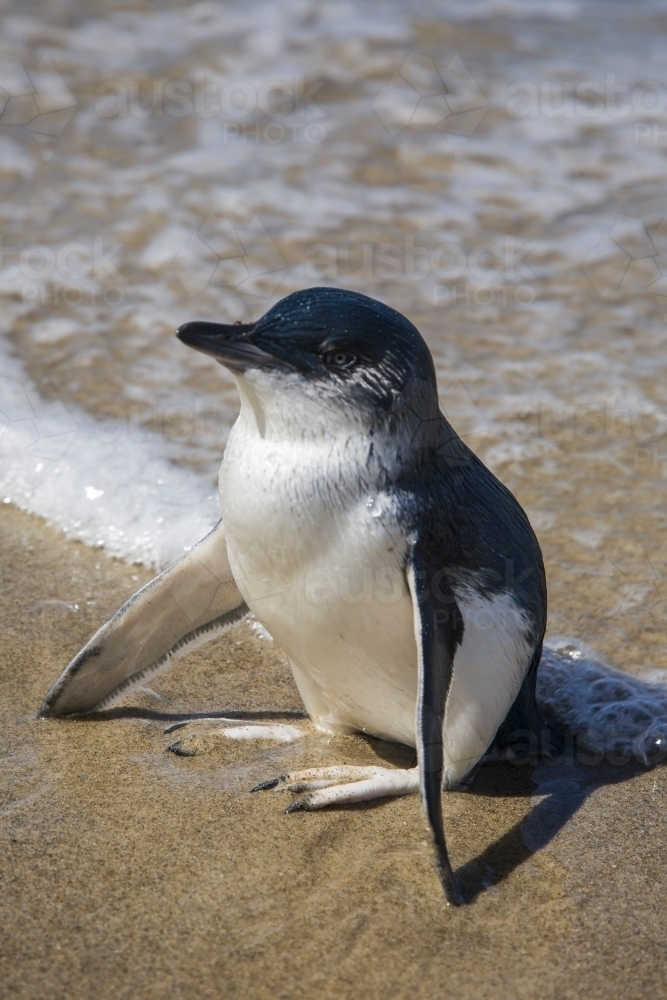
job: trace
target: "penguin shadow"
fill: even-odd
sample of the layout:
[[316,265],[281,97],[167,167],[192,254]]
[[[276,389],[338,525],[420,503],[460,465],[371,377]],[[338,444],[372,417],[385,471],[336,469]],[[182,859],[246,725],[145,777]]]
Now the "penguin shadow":
[[[469,780],[453,793],[485,797],[514,798],[531,798],[536,800],[529,813],[475,857],[457,868],[455,872],[465,903],[472,903],[483,893],[499,885],[537,852],[546,847],[566,825],[592,793],[600,787],[625,782],[647,771],[647,767],[639,762],[615,764],[606,759],[592,765],[589,752],[579,747],[575,740],[568,742],[566,750],[556,759],[544,758],[511,762],[483,763]],[[363,736],[376,755],[389,765],[397,767],[412,767],[416,765],[416,755],[413,749],[367,736]],[[347,807],[354,809],[382,808],[388,800],[383,799]]]
[[[606,760],[592,765],[571,743],[568,751],[556,760],[487,763],[480,766],[470,781],[454,793],[485,797],[516,798],[532,798],[536,800],[529,813],[475,857],[455,870],[465,903],[472,903],[483,893],[498,886],[537,852],[546,847],[566,825],[593,792],[601,787],[625,782],[645,772],[648,767],[638,762],[614,764]],[[214,712],[169,712],[134,706],[123,706],[104,709],[74,717],[72,721],[97,722],[125,719],[142,720],[166,724],[165,733],[175,732],[191,722],[219,720],[252,722],[285,721],[301,721],[308,718],[307,712],[296,710],[234,710]],[[416,754],[413,748],[375,738],[366,734],[358,734],[377,758],[392,767],[407,768],[416,766]],[[388,799],[380,799],[336,808],[365,811],[386,806]]]
[[628,781],[646,771],[646,767],[637,762],[617,765],[604,761],[593,766],[585,763],[574,754],[555,760],[544,759],[538,763],[495,763],[481,766],[465,793],[487,797],[529,797],[537,800],[528,814],[475,857],[458,868],[456,872],[465,902],[470,904],[482,893],[500,884],[537,852],[546,847],[565,826],[594,791],[600,787]]

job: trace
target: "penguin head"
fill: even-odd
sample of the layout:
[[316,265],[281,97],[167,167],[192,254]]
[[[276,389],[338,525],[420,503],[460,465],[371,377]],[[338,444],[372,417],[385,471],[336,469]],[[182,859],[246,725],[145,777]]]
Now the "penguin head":
[[234,373],[243,397],[251,386],[255,397],[265,404],[278,401],[299,411],[302,419],[309,419],[303,408],[306,401],[308,411],[335,409],[339,418],[345,413],[350,420],[368,427],[388,418],[396,419],[406,407],[417,405],[422,416],[431,417],[438,413],[435,373],[430,351],[416,327],[399,312],[363,294],[336,288],[317,287],[293,293],[280,301],[255,323],[227,325],[195,321],[180,327],[176,335],[185,344],[210,355]]

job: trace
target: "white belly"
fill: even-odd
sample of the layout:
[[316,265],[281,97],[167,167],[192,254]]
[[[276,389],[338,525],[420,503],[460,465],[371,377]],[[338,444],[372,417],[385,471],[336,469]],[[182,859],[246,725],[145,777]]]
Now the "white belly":
[[245,450],[242,465],[227,453],[221,476],[221,504],[225,525],[230,563],[236,582],[251,610],[289,656],[298,688],[310,717],[321,728],[339,732],[364,731],[414,745],[417,664],[412,605],[403,570],[406,546],[396,522],[388,527],[388,512],[377,518],[366,497],[332,511],[316,494],[293,496],[294,481],[303,474],[303,468],[279,462],[280,475],[261,475],[259,467],[273,464],[270,454],[255,466]]
[[[404,572],[407,545],[387,495],[351,497],[336,505],[323,490],[303,486],[317,477],[303,474],[316,459],[306,448],[299,450],[236,433],[230,439],[221,471],[221,501],[231,568],[238,586],[252,612],[289,656],[296,682],[309,715],[319,728],[340,732],[363,731],[414,746],[418,679],[418,659],[412,603]],[[530,658],[523,619],[507,594],[489,600],[466,590],[457,595],[464,622],[464,641],[457,651],[445,719],[444,744],[446,781],[451,785],[460,780],[486,751],[518,692]]]

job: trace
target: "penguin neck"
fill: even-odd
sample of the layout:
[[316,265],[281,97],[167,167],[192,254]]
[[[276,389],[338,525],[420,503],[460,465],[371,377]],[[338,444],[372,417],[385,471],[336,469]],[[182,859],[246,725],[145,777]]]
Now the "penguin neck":
[[387,412],[366,410],[350,404],[334,387],[330,392],[320,384],[309,384],[299,375],[270,373],[255,370],[250,373],[235,374],[241,400],[239,427],[246,441],[254,439],[270,445],[301,453],[305,465],[310,465],[312,455],[322,454],[328,468],[340,475],[344,469],[351,480],[380,484],[398,480],[423,462],[426,451],[437,444],[443,419],[436,406],[433,414],[420,412],[411,402]]
[[371,430],[371,422],[362,410],[345,405],[336,391],[327,392],[320,384],[309,383],[299,374],[254,371],[235,375],[241,401],[240,419],[244,422],[246,433],[253,433],[265,440],[277,443],[287,442],[293,446],[328,443],[339,440],[345,441],[356,436],[368,436]]

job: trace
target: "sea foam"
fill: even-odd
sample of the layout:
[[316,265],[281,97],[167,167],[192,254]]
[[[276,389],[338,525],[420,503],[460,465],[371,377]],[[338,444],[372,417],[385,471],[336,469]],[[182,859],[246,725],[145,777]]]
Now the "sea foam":
[[90,545],[104,548],[110,555],[162,569],[198,541],[220,519],[216,486],[187,468],[179,468],[165,457],[163,440],[137,427],[129,434],[125,425],[98,422],[85,413],[64,406],[55,396],[45,397],[46,385],[40,393],[0,340],[0,495],[0,499],[40,516],[69,536]]
[[614,763],[627,763],[632,758],[646,765],[661,762],[667,749],[667,683],[639,678],[613,668],[591,647],[577,639],[557,636],[546,643],[538,672],[537,697],[540,708],[562,731],[575,737],[578,745],[592,752],[588,762],[596,763],[605,758]]

